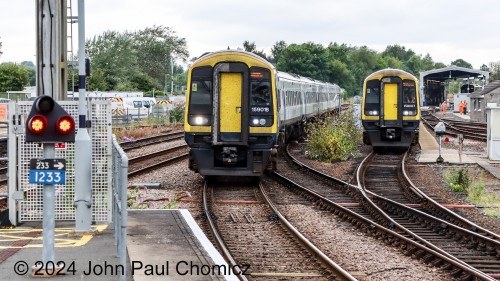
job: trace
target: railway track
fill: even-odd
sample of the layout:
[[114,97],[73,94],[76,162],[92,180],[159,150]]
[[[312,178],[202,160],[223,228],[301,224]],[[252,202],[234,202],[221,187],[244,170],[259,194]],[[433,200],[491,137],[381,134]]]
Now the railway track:
[[148,172],[158,168],[159,167],[169,165],[178,161],[186,159],[188,157],[189,151],[187,144],[180,144],[180,145],[154,152],[132,158],[129,159],[129,170],[128,175],[129,177]]
[[357,280],[322,253],[290,224],[286,218],[281,214],[269,197],[261,184],[252,184],[244,185],[237,183],[231,185],[215,186],[205,183],[203,196],[205,209],[205,216],[208,221],[213,240],[230,264],[248,268],[247,275],[249,279],[264,278],[268,280],[298,279],[305,280]]
[[474,140],[482,141],[487,142],[487,129],[485,123],[472,122],[460,121],[448,118],[441,118],[432,113],[427,115],[422,115],[422,121],[433,131],[437,123],[442,122],[445,124],[447,130],[446,135],[453,135],[462,134],[466,138]]
[[169,141],[178,140],[184,138],[184,132],[182,131],[175,131],[167,133],[143,138],[142,138],[127,142],[121,142],[120,145],[125,152],[145,146],[150,145],[161,143]]
[[[423,226],[419,226],[421,219],[417,219],[412,213],[414,209],[407,207],[404,211],[394,212],[399,215],[390,215],[395,207],[387,203],[381,204],[382,201],[392,202],[365,189],[361,186],[354,186],[326,175],[321,172],[311,168],[291,157],[290,162],[300,167],[299,172],[290,173],[285,176],[277,173],[274,175],[293,189],[314,201],[325,208],[330,210],[349,221],[366,232],[384,239],[387,243],[399,248],[406,254],[422,260],[427,263],[446,269],[453,276],[465,280],[492,280],[500,276],[496,275],[496,267],[500,264],[498,260],[499,252],[495,239],[489,238],[442,220],[437,224],[443,228],[436,228],[436,223],[423,223]],[[422,233],[423,238],[412,230],[419,227],[428,228],[442,234],[437,239],[444,239],[460,248],[475,246],[477,252],[470,252],[468,257],[465,250],[462,259],[449,253],[450,246],[444,250],[434,245],[433,240],[429,242],[423,234],[429,234],[429,232]],[[297,181],[304,177],[304,173],[316,175],[317,182],[309,183],[308,187],[300,185]],[[402,192],[397,192],[393,198],[400,198],[409,202]],[[337,196],[330,195],[332,188],[344,191]],[[406,216],[411,218],[409,223],[400,224],[399,221]],[[345,195],[354,198],[356,202],[346,202]],[[392,182],[384,175],[384,182]],[[320,184],[326,180],[327,184]],[[478,239],[482,242],[475,243]]]
[[358,176],[358,183],[368,196],[379,207],[397,224],[400,231],[404,229],[411,230],[407,235],[411,235],[421,243],[425,243],[427,247],[442,251],[462,263],[468,265],[492,278],[500,278],[500,236],[472,223],[439,205],[426,202],[417,208],[408,207],[403,204],[421,203],[427,200],[422,193],[417,193],[414,186],[408,186],[409,181],[404,174],[402,164],[406,156],[382,155],[371,153],[363,162],[359,169]]

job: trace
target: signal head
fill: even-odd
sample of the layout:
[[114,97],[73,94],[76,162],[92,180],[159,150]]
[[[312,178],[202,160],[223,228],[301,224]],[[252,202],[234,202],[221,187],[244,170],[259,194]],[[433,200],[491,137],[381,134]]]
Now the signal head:
[[63,116],[58,119],[56,125],[56,130],[60,133],[65,135],[70,133],[74,131],[75,124],[74,120],[71,116],[67,115],[65,116]]
[[54,99],[49,96],[47,96],[43,95],[45,96],[40,96],[34,101],[34,105],[37,112],[42,114],[45,115],[49,114],[54,108],[55,103]]
[[47,118],[46,120],[45,116],[41,115],[38,114],[30,118],[28,122],[28,128],[32,133],[39,134],[43,133],[46,129],[48,125]]
[[25,140],[27,142],[52,143],[56,143],[75,142],[75,121],[52,97],[43,95],[45,96],[39,96],[34,102],[30,112],[27,118]]

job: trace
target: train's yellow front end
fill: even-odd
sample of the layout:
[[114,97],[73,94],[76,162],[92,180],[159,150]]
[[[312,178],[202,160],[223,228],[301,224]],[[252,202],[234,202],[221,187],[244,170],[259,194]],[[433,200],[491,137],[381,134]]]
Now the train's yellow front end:
[[272,170],[275,164],[274,160],[278,123],[276,90],[275,83],[275,69],[270,63],[254,54],[241,51],[222,51],[204,55],[191,66],[188,73],[188,81],[186,99],[185,121],[184,125],[186,142],[191,147],[189,164],[189,168],[205,176],[261,176],[264,170]]
[[396,69],[385,69],[373,73],[364,80],[363,95],[362,124],[364,128],[363,137],[364,143],[369,144],[375,147],[409,147],[411,143],[417,140],[420,115],[420,104],[418,92],[418,80],[412,75],[404,71]]

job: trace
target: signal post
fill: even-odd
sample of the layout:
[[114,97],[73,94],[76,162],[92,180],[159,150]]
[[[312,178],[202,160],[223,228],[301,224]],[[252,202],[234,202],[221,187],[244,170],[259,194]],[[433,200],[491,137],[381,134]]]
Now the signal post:
[[55,143],[75,142],[75,123],[73,118],[50,96],[44,95],[38,97],[34,102],[27,119],[25,131],[26,142],[38,143],[43,146],[43,158],[30,160],[29,184],[43,184],[43,242],[42,265],[37,265],[33,268],[33,272],[44,273],[42,276],[37,276],[33,275],[33,277],[47,277],[53,276],[58,269],[54,254],[55,242],[55,184],[65,184],[66,174],[66,159],[55,159]]

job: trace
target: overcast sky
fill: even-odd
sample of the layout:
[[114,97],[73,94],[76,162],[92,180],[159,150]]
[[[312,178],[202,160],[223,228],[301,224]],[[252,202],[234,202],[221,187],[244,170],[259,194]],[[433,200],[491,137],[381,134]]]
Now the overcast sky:
[[[470,63],[477,69],[483,64],[500,61],[500,35],[497,30],[500,25],[500,0],[478,0],[474,1],[452,0],[290,0],[253,0],[249,1],[233,0],[140,0],[85,0],[86,22],[86,38],[89,39],[106,31],[134,31],[157,25],[171,27],[179,37],[186,39],[191,58],[209,51],[241,47],[245,40],[256,43],[257,49],[270,53],[270,49],[277,41],[284,40],[287,44],[313,42],[327,46],[330,42],[345,43],[351,46],[366,46],[381,53],[387,45],[399,44],[422,55],[429,53],[434,61],[448,65],[454,60],[460,58]],[[2,44],[0,62],[35,61],[36,23],[35,0],[0,0],[0,40]],[[75,17],[77,12],[77,0],[72,0]],[[76,39],[77,26],[74,30]]]

